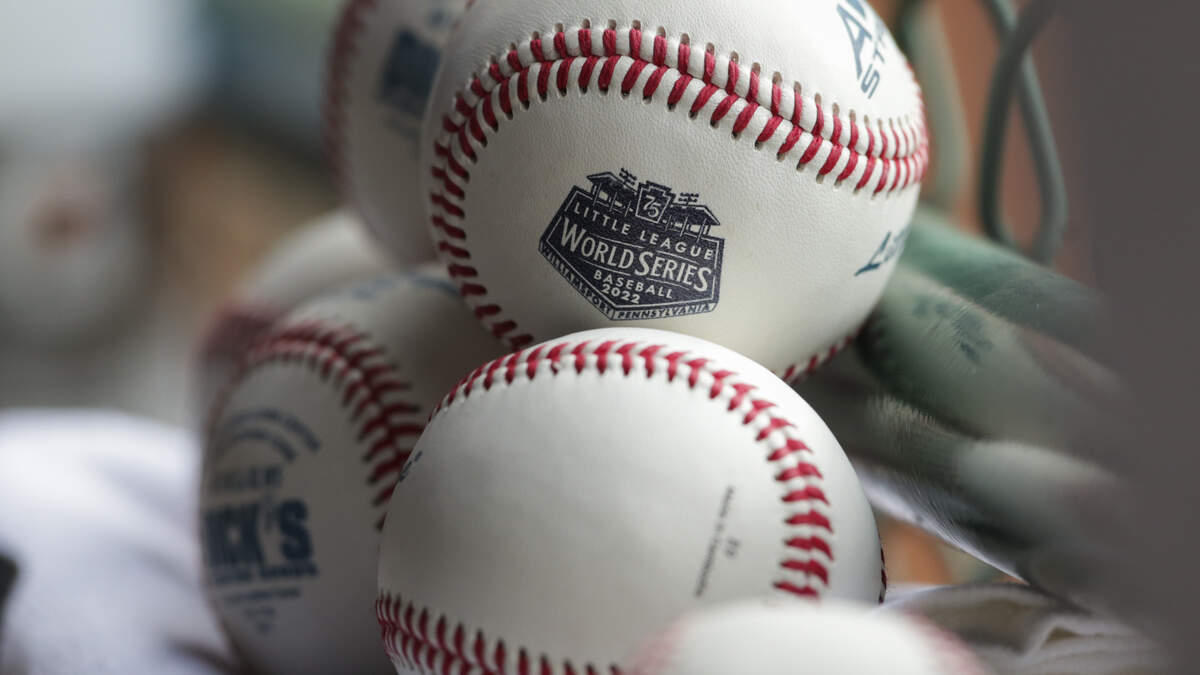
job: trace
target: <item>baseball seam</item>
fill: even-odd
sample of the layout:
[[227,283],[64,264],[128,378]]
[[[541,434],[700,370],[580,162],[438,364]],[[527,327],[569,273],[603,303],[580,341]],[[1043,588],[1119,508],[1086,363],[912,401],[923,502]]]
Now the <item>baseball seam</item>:
[[[624,374],[625,378],[642,372],[648,380],[662,372],[669,383],[684,377],[689,389],[706,391],[709,400],[728,400],[725,409],[755,434],[755,442],[767,448],[766,461],[779,468],[773,479],[783,487],[782,502],[787,505],[783,524],[788,535],[783,541],[783,558],[771,587],[789,595],[819,599],[829,584],[829,565],[833,560],[833,527],[826,512],[830,504],[821,485],[823,477],[818,466],[801,458],[812,451],[798,436],[793,423],[770,412],[777,405],[754,395],[757,386],[740,381],[735,372],[718,368],[710,359],[664,345],[630,341],[608,340],[601,342],[543,344],[527,352],[519,351],[478,367],[451,390],[432,412],[431,420],[458,400],[469,398],[473,393],[542,377],[585,372]],[[451,627],[444,616],[438,618],[430,635],[431,611],[417,606],[389,590],[381,589],[375,608],[389,656],[430,672],[444,672],[455,665],[479,669],[487,675],[511,672],[532,674],[535,664],[540,675],[599,672],[591,663],[578,670],[568,661],[558,670],[546,655],[531,656],[524,647],[516,650],[516,670],[509,669],[510,649],[501,638],[490,648],[482,630],[471,631],[460,623]],[[475,636],[468,649],[464,635]],[[617,666],[609,666],[612,673],[621,673]]]
[[[480,320],[516,350],[535,342],[497,303],[488,301],[489,292],[472,260],[463,223],[469,168],[488,144],[488,134],[499,132],[502,120],[513,120],[517,106],[527,109],[535,100],[546,101],[553,91],[564,97],[571,88],[583,95],[595,90],[607,95],[615,85],[625,98],[638,89],[644,102],[664,104],[670,112],[682,105],[693,120],[705,113],[714,129],[727,126],[735,139],[752,134],[756,149],[774,151],[779,162],[798,152],[797,170],[817,164],[816,181],[821,182],[833,174],[836,187],[851,180],[856,193],[875,184],[870,197],[893,194],[920,182],[927,168],[929,151],[922,103],[907,117],[872,120],[851,110],[846,120],[835,103],[827,113],[818,93],[807,103],[798,82],[786,89],[778,72],[771,79],[762,75],[759,64],[743,67],[736,52],[718,56],[710,43],[705,49],[693,49],[687,34],[668,39],[665,30],[643,31],[638,21],[627,31],[618,31],[614,21],[603,31],[586,24],[566,32],[561,25],[548,41],[535,32],[531,39],[495,58],[455,95],[451,111],[444,116],[432,159],[431,224],[436,248],[448,262],[448,271]],[[786,380],[798,373],[795,364],[784,373]],[[820,355],[810,358],[809,371],[821,362]]]
[[790,364],[783,372],[778,374],[785,382],[796,384],[813,374],[820,365],[828,361],[852,345],[857,338],[860,329],[856,329],[852,333],[833,345],[828,349],[811,356],[805,364]]
[[328,46],[327,67],[322,108],[325,152],[333,174],[335,183],[347,199],[354,201],[353,191],[350,186],[347,163],[347,122],[350,81],[351,74],[359,48],[359,38],[367,26],[367,15],[377,8],[379,0],[346,0]]
[[677,618],[663,630],[653,636],[648,643],[644,645],[636,655],[630,675],[655,675],[666,671],[673,666],[679,651],[679,646],[692,622],[692,617],[689,613]]
[[221,307],[206,329],[197,353],[200,363],[215,364],[230,362],[235,364],[243,355],[247,346],[252,345],[258,337],[268,330],[281,315],[279,310],[267,303],[261,303],[247,299],[232,301]]
[[271,363],[296,363],[319,375],[324,382],[332,381],[341,394],[341,408],[349,413],[349,421],[357,426],[356,440],[368,447],[359,460],[368,466],[367,485],[376,489],[370,505],[381,513],[375,525],[382,528],[387,503],[412,448],[401,446],[401,439],[418,437],[425,427],[420,406],[401,395],[412,388],[410,383],[400,378],[398,368],[386,356],[382,347],[372,343],[371,337],[350,327],[331,326],[318,321],[302,321],[294,324],[281,326],[258,341],[243,360],[237,376],[230,382],[214,412],[214,423],[228,404],[234,390],[252,373]]

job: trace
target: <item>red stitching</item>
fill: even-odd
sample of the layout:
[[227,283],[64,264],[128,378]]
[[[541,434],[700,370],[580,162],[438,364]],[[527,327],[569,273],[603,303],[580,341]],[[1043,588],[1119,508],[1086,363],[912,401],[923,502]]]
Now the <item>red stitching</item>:
[[282,314],[279,309],[267,304],[244,301],[234,301],[222,307],[209,325],[201,342],[198,354],[201,361],[206,362],[225,361],[235,364],[252,344],[279,319]]
[[[665,101],[669,110],[674,110],[695,78],[704,83],[687,112],[696,118],[717,94],[723,92],[710,115],[710,123],[716,128],[740,101],[746,103],[733,120],[731,132],[737,138],[749,127],[760,109],[767,111],[770,117],[754,141],[758,148],[777,136],[785,121],[791,127],[776,154],[781,161],[796,149],[805,132],[813,136],[796,164],[798,169],[813,161],[828,141],[831,151],[817,173],[818,180],[833,172],[845,154],[848,163],[833,179],[838,184],[851,179],[861,163],[865,170],[853,190],[867,189],[874,174],[879,176],[871,195],[890,194],[915,184],[927,169],[929,149],[925,129],[923,99],[919,99],[919,122],[903,122],[899,132],[895,120],[858,120],[851,112],[848,123],[833,114],[831,131],[826,132],[825,110],[817,95],[812,130],[801,127],[803,104],[798,85],[793,88],[791,116],[780,109],[785,98],[781,78],[774,78],[769,89],[760,84],[761,70],[752,67],[744,77],[738,59],[731,56],[722,79],[717,77],[716,56],[711,47],[705,50],[699,73],[691,74],[692,49],[686,40],[680,39],[674,68],[668,64],[669,44],[665,35],[655,34],[649,56],[643,53],[643,32],[638,24],[628,30],[628,46],[622,51],[617,29],[594,30],[588,25],[567,32],[557,31],[548,42],[535,33],[528,42],[529,56],[524,58],[520,46],[490,60],[488,64],[455,99],[452,113],[442,117],[443,137],[434,143],[435,161],[444,163],[460,177],[462,182],[449,182],[445,166],[430,167],[437,186],[430,196],[433,209],[431,220],[439,251],[454,259],[461,293],[485,309],[480,318],[493,317],[491,332],[518,350],[534,342],[534,336],[521,331],[518,322],[502,318],[502,309],[496,304],[483,302],[489,288],[480,282],[462,282],[463,277],[479,278],[477,267],[461,262],[471,258],[465,229],[447,221],[466,217],[463,205],[469,174],[455,159],[450,149],[456,145],[464,157],[477,162],[477,152],[472,143],[487,146],[487,132],[479,121],[481,115],[490,131],[497,132],[501,122],[494,112],[493,95],[507,119],[512,119],[512,84],[515,80],[516,98],[525,109],[531,105],[530,74],[536,68],[535,93],[543,101],[550,95],[551,79],[560,95],[565,95],[572,82],[570,71],[576,61],[584,62],[574,83],[583,94],[589,91],[598,65],[594,87],[607,94],[619,63],[630,63],[618,89],[623,96],[631,96],[647,66],[652,69],[641,88],[642,98],[649,101],[658,92],[668,72],[676,71],[679,75]],[[798,364],[787,368],[785,380],[810,372],[825,359],[815,355],[801,374]],[[848,127],[849,140],[844,140],[843,127]],[[601,49],[594,44],[598,33]],[[890,127],[893,143],[887,142]],[[881,142],[876,145],[876,128]]]
[[367,25],[367,14],[376,8],[379,0],[347,0],[342,9],[330,42],[322,108],[324,124],[324,142],[326,155],[331,167],[335,181],[344,196],[354,198],[348,186],[346,159],[346,123],[347,101],[349,97],[349,75],[354,59],[358,52],[357,39]]
[[809,360],[802,368],[800,364],[791,364],[783,372],[781,379],[793,385],[806,379],[821,365],[831,359],[854,343],[861,329],[861,325],[849,335],[829,348],[826,352],[814,355]]
[[[357,441],[362,442],[373,439],[361,457],[361,461],[370,466],[366,484],[377,489],[371,505],[381,510],[385,507],[411,449],[401,441],[418,437],[425,428],[420,406],[396,395],[411,390],[411,384],[401,379],[397,365],[387,360],[382,348],[371,343],[371,338],[351,327],[332,326],[318,321],[305,321],[279,327],[256,342],[239,366],[238,373],[226,387],[213,414],[214,425],[236,387],[252,372],[270,363],[295,363],[315,372],[325,381],[332,379],[342,393],[341,404],[351,423],[357,424]],[[376,525],[382,527],[384,517],[381,513]]]
[[[434,416],[460,398],[467,399],[476,389],[476,384],[486,391],[500,382],[496,372],[504,371],[504,383],[511,383],[519,373],[533,381],[545,367],[551,377],[567,370],[562,367],[567,364],[578,374],[592,367],[603,376],[609,370],[619,370],[626,377],[636,370],[635,361],[641,359],[643,373],[650,378],[662,369],[669,381],[682,375],[682,365],[688,372],[688,387],[699,387],[702,373],[712,377],[713,383],[708,392],[710,400],[729,393],[731,404],[726,410],[736,413],[742,408],[749,408],[739,419],[744,427],[753,424],[762,411],[774,410],[773,401],[757,398],[755,385],[737,381],[734,372],[717,369],[709,359],[688,357],[688,352],[676,351],[667,352],[667,346],[608,340],[599,344],[560,342],[552,346],[542,345],[529,352],[517,352],[480,367],[458,383],[433,411]],[[808,445],[794,435],[794,425],[782,417],[770,417],[755,434],[755,441],[774,443],[766,460],[781,466],[775,479],[782,484],[804,479],[804,488],[790,487],[780,499],[786,503],[809,503],[810,511],[789,514],[785,524],[833,533],[833,527],[826,516],[810,508],[816,504],[828,505],[828,498],[820,486],[821,473],[816,466],[795,458],[811,451]],[[831,550],[821,533],[810,533],[804,540],[810,540],[809,550]],[[781,442],[769,441],[776,432],[784,437]]]
[[[685,377],[689,388],[705,387],[710,400],[728,394],[732,403],[727,408],[745,428],[760,423],[753,437],[756,443],[770,444],[766,460],[779,468],[775,480],[785,487],[780,502],[805,510],[790,512],[782,524],[799,530],[784,541],[784,550],[779,566],[790,574],[771,583],[773,588],[798,597],[820,598],[829,582],[828,562],[833,562],[832,523],[819,509],[829,509],[829,500],[821,486],[822,474],[816,466],[799,458],[812,452],[790,421],[778,416],[766,416],[766,411],[777,410],[775,403],[758,396],[756,386],[739,381],[735,372],[721,369],[710,360],[662,345],[631,341],[609,340],[542,344],[529,351],[519,351],[480,366],[454,386],[433,411],[431,419],[456,401],[503,384],[509,385],[522,376],[529,380],[569,373],[582,373],[590,368],[603,375],[628,376],[638,371],[650,379],[660,372],[670,381]],[[391,657],[423,672],[437,673],[456,672],[455,667],[489,675],[510,672],[533,673],[534,664],[522,648],[515,671],[506,670],[509,662],[479,651],[466,655],[460,647],[446,643],[440,627],[434,639],[428,636],[422,622],[415,627],[407,617],[416,610],[413,605],[383,589],[375,603],[385,645]],[[597,672],[591,664],[579,672],[568,662],[557,672],[544,654],[538,660],[539,673]],[[702,385],[702,374],[712,379],[712,385]],[[455,627],[456,634],[469,630],[460,624]],[[798,574],[805,578],[802,584],[791,580]],[[476,632],[477,641],[485,641],[482,633]],[[616,666],[610,666],[611,672],[620,675]]]
[[499,640],[489,649],[486,634],[476,630],[472,636],[461,623],[450,629],[444,616],[438,618],[432,636],[429,631],[430,609],[420,608],[387,591],[381,591],[377,598],[375,608],[386,653],[393,661],[418,672],[440,675],[459,673],[474,675],[550,675],[557,672],[567,675],[623,675],[622,669],[615,664],[600,668],[591,663],[576,664],[564,659],[559,670],[546,654],[533,656],[524,648],[519,648],[513,655],[504,640]]

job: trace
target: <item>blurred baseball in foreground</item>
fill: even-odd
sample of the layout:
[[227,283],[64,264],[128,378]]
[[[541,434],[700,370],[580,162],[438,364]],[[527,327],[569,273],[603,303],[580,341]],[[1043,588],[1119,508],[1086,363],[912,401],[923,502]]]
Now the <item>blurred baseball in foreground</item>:
[[319,217],[282,240],[216,314],[200,347],[197,383],[199,408],[205,416],[217,393],[235,373],[238,364],[256,340],[284,315],[304,302],[349,283],[374,277],[387,271],[387,264],[376,243],[363,231],[358,218],[343,209]]
[[141,168],[137,155],[123,147],[76,147],[29,150],[0,159],[0,340],[46,349],[75,347],[107,338],[123,326],[151,280],[152,254],[138,191]]
[[853,333],[881,294],[903,244],[929,154],[920,88],[884,25],[865,2],[842,0],[751,1],[689,0],[631,3],[614,0],[488,0],[465,12],[435,84],[423,131],[422,172],[437,248],[470,303],[492,331],[516,348],[577,330],[631,323],[689,334],[727,345],[788,379],[815,367]]
[[361,213],[370,229],[398,263],[431,260],[434,255],[426,224],[425,198],[418,185],[419,131],[441,51],[451,26],[466,5],[466,0],[347,0],[334,29],[329,50],[324,117],[327,152],[347,200]]
[[203,543],[209,594],[232,640],[254,668],[270,673],[387,672],[387,660],[379,644],[372,606],[380,527],[393,484],[439,395],[474,365],[500,352],[497,344],[477,327],[443,274],[427,271],[405,276],[384,277],[314,301],[284,318],[251,349],[232,388],[223,395],[208,441],[201,494]]
[[794,675],[798,673],[819,673],[823,675],[860,675],[868,673],[887,673],[891,675],[984,675],[985,669],[958,638],[917,617],[869,612],[853,605],[834,602],[813,603],[751,600],[691,612],[674,622],[644,645],[628,671],[632,675],[729,675],[733,673],[760,675]]
[[783,382],[742,355],[696,338],[646,329],[601,329],[564,337],[480,366],[445,397],[414,449],[389,506],[380,555],[378,613],[388,651],[399,673],[484,672],[606,673],[652,630],[690,608],[744,596],[843,597],[875,603],[882,594],[880,546],[872,514],[846,456],[819,417]]

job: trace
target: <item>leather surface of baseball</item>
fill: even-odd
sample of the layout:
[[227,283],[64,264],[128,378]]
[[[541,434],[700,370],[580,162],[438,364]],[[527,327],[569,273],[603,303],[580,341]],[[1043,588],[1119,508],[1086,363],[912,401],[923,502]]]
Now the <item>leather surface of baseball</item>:
[[420,126],[444,42],[453,23],[466,5],[466,0],[346,0],[334,31],[329,50],[324,121],[328,153],[345,196],[362,216],[371,232],[395,261],[405,263],[427,261],[435,257],[426,226],[425,199],[419,189],[418,168]]
[[581,332],[516,353],[478,368],[446,397],[414,449],[389,506],[380,558],[378,611],[386,645],[399,673],[458,672],[471,666],[487,672],[605,673],[657,626],[691,608],[745,596],[842,597],[877,603],[882,593],[880,546],[873,517],[847,458],[826,426],[786,384],[743,356],[699,339],[661,331],[621,328]]
[[450,38],[424,121],[421,175],[438,253],[486,325],[516,348],[582,329],[622,326],[666,329],[708,339],[735,349],[789,380],[815,367],[855,331],[881,293],[901,249],[929,154],[922,99],[912,72],[881,21],[864,1],[808,0],[785,3],[672,0],[642,4],[623,0],[489,0],[471,6]]

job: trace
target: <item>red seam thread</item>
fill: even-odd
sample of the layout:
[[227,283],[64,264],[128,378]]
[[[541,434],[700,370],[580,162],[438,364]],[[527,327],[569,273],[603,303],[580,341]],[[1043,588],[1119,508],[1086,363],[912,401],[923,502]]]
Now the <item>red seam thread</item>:
[[322,114],[324,122],[324,149],[335,180],[344,197],[353,198],[349,185],[346,164],[346,131],[347,101],[349,97],[349,77],[353,61],[358,52],[358,38],[367,25],[366,15],[377,7],[379,0],[347,0],[342,9],[330,41],[322,107]]
[[227,362],[235,365],[260,336],[264,334],[282,315],[279,309],[264,303],[234,300],[222,307],[209,324],[200,343],[198,354],[199,361],[207,363]]
[[852,345],[861,330],[861,326],[824,352],[814,355],[805,364],[791,364],[784,371],[780,378],[791,384],[795,384],[808,378],[823,364]]
[[[619,369],[626,377],[637,369],[634,363],[640,359],[645,376],[650,379],[661,369],[669,381],[679,377],[681,365],[688,368],[687,384],[691,389],[700,386],[699,375],[704,372],[714,380],[707,393],[710,399],[718,398],[723,393],[732,391],[730,413],[745,407],[750,409],[738,418],[743,426],[750,426],[766,411],[776,408],[774,403],[756,396],[756,387],[736,380],[736,373],[717,369],[707,358],[688,359],[685,351],[670,351],[663,345],[610,341],[598,344],[561,342],[550,346],[542,345],[527,353],[512,354],[482,366],[454,387],[435,408],[431,417],[460,398],[470,397],[482,373],[505,371],[513,377],[522,371],[529,380],[535,380],[543,364],[548,363],[552,372],[562,372],[563,361],[570,363],[570,370],[580,374],[591,366],[603,375],[610,369]],[[789,514],[785,524],[832,533],[832,525],[827,517],[810,507],[817,504],[828,506],[828,498],[817,483],[823,478],[818,468],[807,461],[791,461],[781,466],[776,478],[781,484],[803,479],[806,485],[801,489],[791,488],[780,498],[786,504],[809,504],[809,510]],[[775,442],[766,460],[774,464],[812,451],[804,441],[793,436],[794,424],[783,418],[772,415],[755,435],[755,442],[765,443],[777,432],[784,435],[783,443]],[[809,562],[788,560],[781,564],[789,570]],[[825,570],[804,566],[810,575],[821,576]],[[486,378],[482,383],[484,390],[490,389],[494,381]],[[813,544],[804,550],[827,550],[819,545]],[[809,539],[822,539],[823,534],[808,534]],[[506,384],[512,382],[511,377],[505,377]]]
[[[759,107],[767,109],[771,117],[754,142],[760,147],[774,137],[784,120],[793,126],[776,155],[781,160],[794,150],[806,130],[814,137],[798,161],[797,169],[813,161],[827,140],[832,150],[818,173],[819,178],[833,172],[844,153],[850,157],[844,170],[834,180],[839,184],[852,176],[862,155],[867,159],[863,176],[854,187],[855,191],[866,189],[878,163],[881,175],[872,196],[908,187],[924,174],[928,159],[928,143],[923,122],[923,100],[919,100],[922,121],[912,130],[905,124],[904,133],[912,135],[907,156],[900,156],[901,145],[893,120],[889,120],[895,140],[890,150],[880,121],[880,134],[884,139],[876,156],[873,132],[865,122],[861,124],[871,139],[865,154],[857,149],[860,123],[850,118],[850,141],[842,146],[840,116],[834,117],[830,138],[824,139],[824,106],[816,105],[816,120],[811,131],[801,128],[802,98],[798,89],[793,89],[794,103],[791,117],[785,120],[778,108],[784,92],[779,82],[773,82],[768,102],[759,101],[759,73],[751,69],[746,96],[734,92],[741,73],[739,62],[730,58],[723,88],[716,83],[716,54],[706,49],[701,79],[704,84],[688,113],[696,118],[718,91],[726,91],[709,117],[715,128],[739,100],[748,103],[731,125],[736,138],[749,126]],[[447,113],[441,121],[449,143],[457,142],[464,157],[478,161],[468,136],[486,147],[486,136],[477,119],[481,111],[491,130],[498,131],[500,121],[491,112],[493,91],[499,87],[500,106],[511,118],[510,82],[516,78],[518,101],[525,107],[530,106],[529,77],[531,69],[539,68],[535,91],[541,100],[548,98],[551,69],[559,68],[554,81],[560,93],[566,93],[571,64],[580,57],[584,60],[576,86],[585,94],[596,66],[603,61],[595,88],[608,93],[618,63],[623,57],[633,62],[619,86],[622,95],[631,95],[647,65],[653,70],[642,86],[642,98],[649,101],[658,90],[667,71],[668,44],[665,36],[655,35],[649,58],[642,54],[643,31],[630,27],[628,54],[620,54],[617,29],[602,30],[603,57],[592,54],[592,28],[584,27],[572,31],[581,56],[571,56],[566,32],[555,32],[552,41],[556,57],[547,57],[541,36],[534,36],[528,43],[534,62],[522,65],[518,49],[511,49],[501,58],[493,58],[485,70],[492,83],[492,90],[484,86],[476,75],[468,88],[476,98],[475,105],[465,104],[460,90],[455,98],[471,110],[456,110],[465,121],[456,124]],[[463,184],[447,184],[445,194],[431,193],[433,207],[432,224],[435,235],[439,237],[438,250],[460,261],[470,258],[465,229],[447,224],[446,216],[465,218],[464,209],[450,199],[464,200],[468,173],[455,161],[448,144],[435,142],[435,159],[457,167]],[[499,319],[502,308],[490,302],[483,316],[497,316],[490,331],[516,350],[534,343],[534,336],[521,331],[517,321]],[[669,111],[674,109],[694,77],[687,72],[691,58],[690,44],[680,40],[676,67],[681,74],[666,100]],[[460,292],[467,298],[488,296],[486,284],[459,282]],[[479,277],[477,268],[458,262],[459,277]],[[825,359],[814,356],[803,372],[808,373]],[[795,365],[788,368],[785,380],[801,374]],[[440,183],[445,171],[435,166],[431,170]],[[499,64],[503,61],[511,72],[506,78]],[[904,184],[900,183],[901,166],[907,169]],[[888,187],[889,172],[894,178]]]
[[[419,615],[415,605],[387,591],[381,591],[376,600],[375,607],[385,651],[390,658],[410,669],[432,674],[469,673],[473,675],[550,675],[555,671],[547,654],[533,656],[523,647],[515,651],[515,670],[508,668],[510,649],[505,641],[497,640],[494,647],[488,648],[486,635],[480,630],[469,636],[465,625],[457,624],[450,635],[445,617],[439,617],[433,635],[429,633],[429,608],[420,608]],[[616,663],[601,669],[591,663],[577,664],[565,659],[561,665],[563,674],[592,675],[624,675],[622,670]]]
[[[750,427],[765,411],[776,409],[775,403],[755,396],[756,387],[736,380],[736,372],[718,369],[708,358],[690,358],[686,351],[670,350],[668,346],[630,341],[607,340],[599,343],[590,342],[542,344],[527,352],[519,351],[482,365],[454,386],[435,408],[430,419],[457,400],[469,398],[477,387],[487,391],[503,382],[510,385],[521,373],[531,381],[538,377],[544,366],[549,372],[542,377],[568,372],[581,373],[593,366],[602,376],[610,371],[625,377],[640,371],[649,379],[661,372],[670,381],[685,375],[690,389],[701,387],[700,374],[708,374],[714,382],[706,392],[711,400],[728,391],[737,404],[729,407],[743,427]],[[782,484],[804,479],[804,486],[789,485],[780,499],[782,503],[808,509],[789,513],[783,524],[789,528],[805,528],[782,542],[785,549],[779,568],[805,577],[803,586],[790,577],[774,580],[772,587],[782,592],[805,598],[819,598],[829,583],[829,565],[812,555],[820,552],[829,561],[835,560],[830,537],[834,529],[828,517],[815,510],[816,505],[829,506],[828,497],[820,486],[821,474],[815,465],[801,460],[782,465],[775,479]],[[409,618],[416,608],[385,589],[377,598],[376,609],[385,648],[393,659],[431,673],[455,672],[455,668],[475,668],[483,675],[515,672],[520,675],[535,673],[533,662],[523,648],[518,653],[516,672],[507,670],[505,642],[499,640],[493,654],[487,654],[483,632],[476,631],[476,647],[469,657],[461,647],[461,638],[449,646],[443,638],[444,631],[440,620],[437,640],[427,637],[423,621],[415,628]],[[755,443],[772,443],[766,460],[774,465],[812,450],[802,439],[794,437],[794,425],[781,417],[771,417],[754,437]],[[537,673],[549,675],[555,671],[545,655],[539,656]],[[581,671],[564,661],[562,673],[599,673],[591,663]],[[460,624],[454,630],[460,636],[469,629]],[[775,433],[784,435],[782,443],[770,440]],[[617,666],[609,666],[612,675],[622,675]]]
[[[374,438],[359,460],[369,466],[367,485],[376,489],[371,506],[381,509],[385,507],[411,449],[402,445],[401,439],[418,437],[425,428],[419,405],[395,396],[411,389],[411,383],[400,379],[397,367],[385,359],[382,348],[371,345],[370,337],[350,327],[333,326],[317,321],[305,321],[279,327],[257,341],[240,364],[237,375],[226,386],[214,411],[211,425],[213,429],[234,390],[252,372],[270,363],[296,363],[316,373],[325,381],[332,379],[341,392],[341,406],[348,413],[350,422],[357,425],[356,437],[359,442]],[[382,528],[383,514],[375,525]]]

